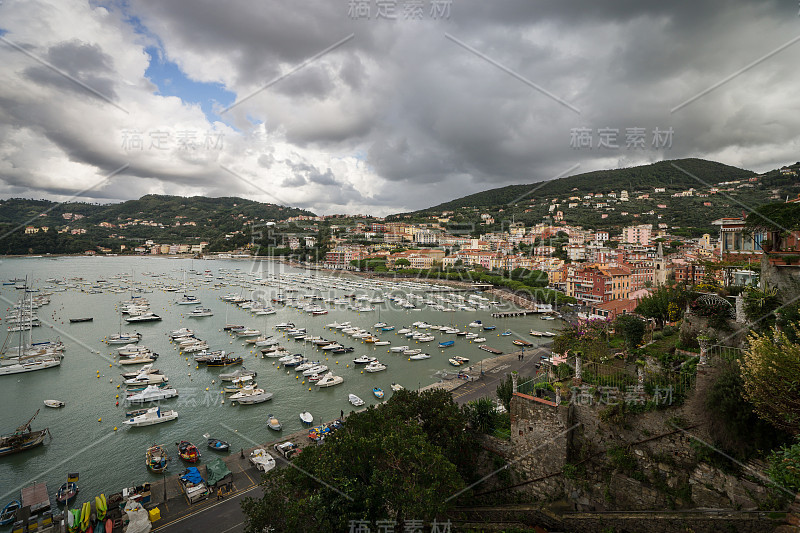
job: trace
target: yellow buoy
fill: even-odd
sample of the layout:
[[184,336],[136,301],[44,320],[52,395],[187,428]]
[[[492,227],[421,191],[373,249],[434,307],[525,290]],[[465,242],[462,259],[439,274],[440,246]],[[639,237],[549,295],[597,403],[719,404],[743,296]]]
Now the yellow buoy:
[[115,431],[119,430],[118,429],[116,426],[112,429]]
[[412,359],[408,358],[408,362],[409,361]]
[[310,386],[308,390],[311,391],[312,390]]
[[120,387],[119,383],[117,386],[118,390]]
[[98,422],[102,422],[102,419],[100,418],[99,417]]
[[110,367],[114,366],[110,363],[109,366]]
[[363,371],[361,371],[361,374],[363,374]]

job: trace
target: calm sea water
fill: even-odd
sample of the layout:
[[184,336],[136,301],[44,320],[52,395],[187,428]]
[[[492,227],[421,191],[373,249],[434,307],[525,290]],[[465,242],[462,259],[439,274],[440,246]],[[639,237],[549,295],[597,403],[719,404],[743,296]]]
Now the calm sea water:
[[[358,312],[318,301],[330,314],[314,317],[296,308],[276,306],[277,314],[258,317],[219,298],[233,292],[247,297],[255,290],[274,295],[295,287],[294,297],[312,293],[313,283],[328,290],[322,296],[332,298],[355,292],[350,288],[333,288],[325,274],[304,272],[322,282],[311,281],[311,285],[265,287],[252,283],[255,277],[305,274],[300,270],[271,262],[114,257],[14,258],[0,261],[0,280],[28,277],[44,293],[47,279],[81,278],[91,284],[52,293],[50,304],[37,310],[43,325],[33,331],[33,341],[59,338],[68,346],[60,368],[0,377],[0,433],[10,432],[40,409],[32,429],[49,428],[53,438],[37,449],[0,458],[0,506],[19,496],[20,487],[44,481],[53,495],[69,472],[80,472],[78,503],[156,478],[145,466],[145,450],[154,443],[166,444],[173,458],[167,473],[176,474],[183,468],[177,456],[175,443],[183,439],[196,443],[207,460],[215,454],[205,447],[204,433],[228,441],[234,451],[279,438],[279,434],[267,428],[267,414],[278,416],[285,435],[302,428],[299,412],[310,410],[316,423],[330,420],[352,409],[347,394],[357,394],[369,404],[377,402],[371,388],[381,387],[389,398],[393,381],[412,389],[439,381],[441,371],[453,371],[447,360],[455,354],[470,358],[470,364],[479,368],[481,360],[493,356],[462,337],[433,332],[438,340],[418,346],[394,332],[417,321],[465,328],[473,319],[498,326],[496,331],[479,332],[491,347],[507,352],[517,349],[511,342],[516,336],[498,336],[507,329],[535,344],[543,341],[528,336],[528,330],[555,330],[560,321],[542,321],[535,317],[492,319],[490,310],[442,312],[429,308],[413,311],[385,302],[371,312]],[[115,396],[125,397],[120,373],[137,367],[115,365],[116,347],[106,345],[102,338],[120,331],[119,302],[130,298],[131,291],[88,293],[98,280],[130,289],[132,284],[144,290],[153,312],[162,316],[163,321],[133,325],[122,323],[122,331],[141,331],[143,344],[161,355],[155,364],[179,391],[179,397],[161,404],[179,412],[179,420],[144,428],[122,427],[126,405]],[[352,353],[329,357],[315,347],[284,338],[281,343],[292,353],[301,353],[326,364],[346,381],[340,385],[322,390],[296,379],[294,369],[278,369],[276,359],[263,359],[221,329],[227,322],[247,325],[269,335],[282,335],[272,326],[288,321],[326,339],[337,339],[357,349]],[[225,349],[245,357],[244,367],[258,372],[257,385],[275,394],[271,402],[250,406],[223,404],[218,374],[237,368],[215,369],[197,368],[189,354],[182,356],[170,342],[166,332],[188,326],[213,349]],[[413,345],[432,355],[431,359],[414,361],[325,328],[326,323],[349,321],[367,330],[380,320],[396,327],[395,331],[378,334],[393,345]],[[188,290],[216,313],[212,317],[186,318],[193,307],[174,304],[181,293],[164,292],[158,285],[183,287],[185,271],[196,270],[186,275]],[[387,371],[369,374],[352,364],[354,358],[367,352],[389,366]],[[11,286],[1,286],[0,303],[10,310],[22,292]],[[53,410],[43,406],[43,399],[63,399],[67,407]],[[442,351],[436,346],[439,340],[455,340],[455,346]],[[93,322],[69,324],[69,318],[92,316]],[[16,346],[19,334],[12,334],[9,343]],[[345,279],[372,283],[346,274]]]

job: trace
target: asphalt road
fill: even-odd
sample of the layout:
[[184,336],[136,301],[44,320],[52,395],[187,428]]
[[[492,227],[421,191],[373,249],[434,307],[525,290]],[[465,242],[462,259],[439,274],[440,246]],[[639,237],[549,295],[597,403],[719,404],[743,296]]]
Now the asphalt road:
[[507,374],[515,370],[522,376],[532,376],[536,374],[536,366],[543,355],[550,355],[550,345],[525,351],[524,359],[520,362],[515,358],[508,362],[484,373],[484,375],[475,381],[464,384],[452,392],[453,399],[459,404],[464,404],[470,401],[487,396],[495,400],[497,386],[505,379]]
[[240,506],[241,499],[246,496],[260,498],[262,494],[260,486],[256,486],[226,498],[218,502],[170,522],[158,526],[153,531],[169,533],[199,533],[203,532],[228,533],[240,533],[244,531],[244,515]]

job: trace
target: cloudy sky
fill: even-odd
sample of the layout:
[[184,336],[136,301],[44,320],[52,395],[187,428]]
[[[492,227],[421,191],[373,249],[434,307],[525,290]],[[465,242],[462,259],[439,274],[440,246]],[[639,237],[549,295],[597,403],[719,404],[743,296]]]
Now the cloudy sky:
[[124,2],[53,0],[1,0],[0,19],[0,196],[107,202],[136,198],[147,193],[243,197],[306,208],[319,213],[366,213],[378,215],[421,208],[492,187],[541,181],[564,175],[684,157],[701,157],[762,172],[800,159],[800,69],[800,20],[797,3],[761,1],[585,2],[526,0],[335,0],[271,1],[151,0]]

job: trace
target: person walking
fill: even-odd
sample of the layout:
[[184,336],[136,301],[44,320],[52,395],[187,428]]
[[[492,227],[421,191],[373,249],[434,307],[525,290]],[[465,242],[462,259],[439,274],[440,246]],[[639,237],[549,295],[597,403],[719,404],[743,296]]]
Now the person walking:
[[342,419],[344,418],[344,414],[342,409],[340,412],[340,418]]

